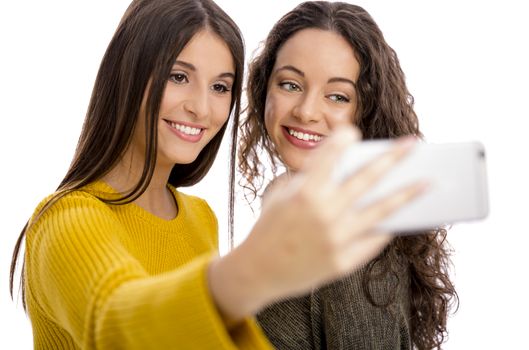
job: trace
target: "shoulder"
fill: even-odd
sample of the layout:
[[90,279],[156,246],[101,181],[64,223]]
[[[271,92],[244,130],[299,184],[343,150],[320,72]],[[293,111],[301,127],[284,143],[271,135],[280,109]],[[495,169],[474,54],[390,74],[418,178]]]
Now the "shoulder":
[[39,213],[41,217],[62,211],[62,210],[80,207],[97,207],[103,209],[109,206],[101,200],[95,193],[83,188],[83,189],[68,191],[58,191],[48,196],[41,201],[35,210],[34,216]]
[[173,188],[172,189],[177,202],[179,210],[180,222],[184,222],[187,230],[195,232],[202,232],[203,234],[194,235],[194,239],[198,240],[202,239],[206,246],[210,246],[211,248],[218,249],[218,221],[216,216],[210,206],[204,199],[191,195],[180,192]]
[[174,194],[180,209],[184,209],[188,216],[195,216],[204,217],[214,222],[215,226],[217,222],[216,216],[206,200],[196,196],[184,193],[171,186],[170,187]]
[[47,197],[39,203],[32,216],[29,223],[28,238],[31,239],[31,233],[44,230],[57,235],[63,234],[67,232],[83,232],[115,221],[114,215],[109,205],[104,202],[95,194],[87,189],[83,188],[78,190],[57,192]]
[[178,200],[188,206],[199,208],[206,210],[211,210],[211,209],[208,203],[202,198],[193,195],[187,194],[178,190],[174,189],[175,196],[176,196]]

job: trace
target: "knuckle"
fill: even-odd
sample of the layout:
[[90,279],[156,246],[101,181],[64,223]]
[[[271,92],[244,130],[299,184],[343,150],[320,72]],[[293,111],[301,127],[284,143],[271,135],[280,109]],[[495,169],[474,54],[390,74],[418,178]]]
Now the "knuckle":
[[355,179],[351,182],[349,186],[349,190],[354,196],[358,196],[360,195],[369,189],[372,183],[371,179],[362,176]]
[[383,175],[380,168],[377,165],[373,164],[365,167],[359,172],[356,178],[357,185],[356,186],[363,189],[367,189],[369,187],[374,185]]
[[324,235],[325,238],[321,241],[320,246],[323,254],[333,260],[336,255],[337,255],[338,249],[340,245],[338,241],[335,237],[335,236],[331,234]]
[[335,217],[336,213],[333,211],[327,206],[324,206],[317,211],[318,219],[322,226],[330,231],[335,221]]
[[315,198],[314,197],[313,191],[311,191],[307,188],[306,187],[302,187],[296,194],[295,199],[298,204],[303,206],[304,207],[306,206],[310,208],[310,207],[314,206]]
[[394,210],[390,207],[386,205],[383,204],[372,211],[370,221],[370,228],[374,227],[378,223],[382,221],[384,219],[391,215],[391,214]]
[[342,275],[346,273],[349,269],[349,264],[347,264],[347,259],[338,254],[336,254],[332,259],[330,263],[333,273],[338,276],[338,275]]
[[395,200],[391,198],[386,201],[382,202],[376,211],[376,217],[379,218],[384,218],[391,214],[394,210],[394,204]]
[[362,227],[366,230],[371,228],[382,219],[387,216],[390,212],[387,206],[383,202],[379,202],[373,205],[372,205],[364,210],[362,214]]
[[325,240],[322,243],[321,241],[320,248],[321,254],[325,257],[326,257],[332,261],[332,258],[331,258],[334,254],[335,247],[334,246],[332,243]]

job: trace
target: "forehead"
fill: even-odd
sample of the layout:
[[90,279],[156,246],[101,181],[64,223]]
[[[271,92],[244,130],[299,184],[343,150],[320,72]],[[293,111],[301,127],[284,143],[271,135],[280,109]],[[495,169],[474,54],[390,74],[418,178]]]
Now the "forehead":
[[282,46],[278,52],[275,64],[275,68],[281,67],[285,65],[291,65],[301,70],[307,74],[318,72],[327,76],[343,76],[352,79],[356,81],[358,76],[360,67],[352,47],[347,40],[337,33],[330,31],[310,28],[302,30],[298,32],[288,39]]
[[198,67],[219,73],[228,72],[234,72],[235,68],[234,60],[229,47],[225,41],[216,34],[208,30],[204,29],[195,34],[184,47],[177,57],[178,60],[189,62]]

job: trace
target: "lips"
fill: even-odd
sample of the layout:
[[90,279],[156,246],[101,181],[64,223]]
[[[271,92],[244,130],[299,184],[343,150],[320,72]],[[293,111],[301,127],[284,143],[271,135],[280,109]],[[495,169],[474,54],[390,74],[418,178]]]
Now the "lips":
[[292,136],[300,140],[307,141],[311,141],[318,142],[322,140],[322,136],[318,134],[304,132],[295,130],[287,127],[287,132]]
[[201,139],[204,132],[205,128],[197,125],[190,125],[182,123],[172,121],[163,119],[167,124],[173,133],[180,137],[182,139],[186,141],[193,142],[197,142]]
[[169,125],[175,129],[179,131],[188,135],[197,135],[203,130],[202,128],[198,128],[187,126],[170,121],[168,121]]
[[319,133],[314,132],[298,128],[283,126],[282,129],[286,139],[293,145],[299,148],[306,149],[311,149],[317,147],[319,143],[325,136]]

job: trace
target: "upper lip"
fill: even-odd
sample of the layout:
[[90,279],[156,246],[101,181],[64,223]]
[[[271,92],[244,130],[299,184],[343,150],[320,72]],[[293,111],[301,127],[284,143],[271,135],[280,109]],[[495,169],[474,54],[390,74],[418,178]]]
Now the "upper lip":
[[201,125],[189,122],[172,120],[168,119],[163,119],[166,121],[178,124],[185,126],[188,126],[193,128],[202,129],[206,129],[206,127]]
[[284,125],[285,128],[299,132],[306,133],[306,134],[315,135],[323,137],[327,136],[321,133],[310,130],[305,129],[298,127],[294,127],[286,125]]

